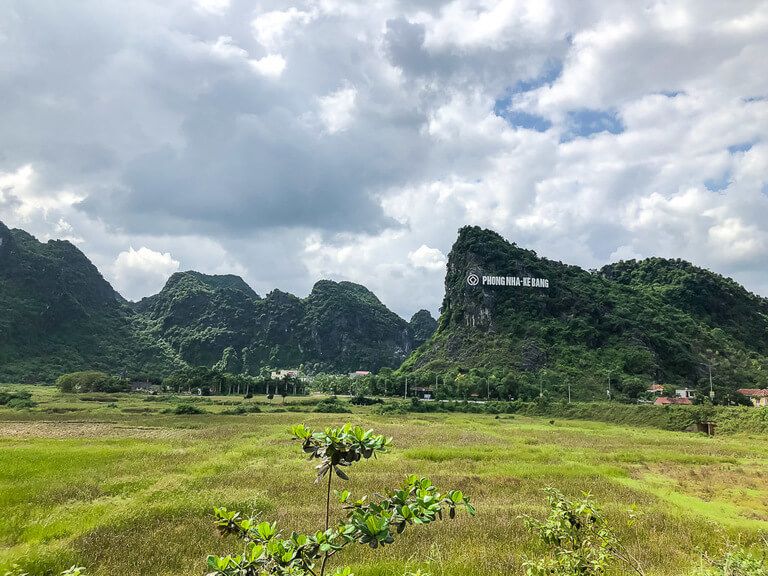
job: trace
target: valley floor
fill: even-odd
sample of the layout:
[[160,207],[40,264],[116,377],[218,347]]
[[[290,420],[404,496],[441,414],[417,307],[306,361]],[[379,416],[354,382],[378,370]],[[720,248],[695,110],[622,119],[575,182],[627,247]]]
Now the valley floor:
[[[206,553],[238,550],[235,542],[223,540],[212,526],[211,508],[218,506],[258,512],[287,530],[312,530],[322,526],[322,488],[314,484],[314,469],[290,438],[289,426],[298,422],[317,427],[353,421],[394,437],[392,453],[354,467],[345,486],[358,496],[398,484],[407,474],[428,475],[440,488],[460,488],[475,501],[478,514],[408,531],[392,545],[376,552],[360,546],[348,550],[340,560],[353,566],[358,576],[402,576],[404,569],[422,568],[437,576],[523,574],[522,559],[541,551],[518,517],[522,514],[545,515],[543,487],[554,486],[569,495],[592,492],[649,575],[687,575],[698,564],[701,550],[716,556],[728,538],[748,545],[768,528],[768,445],[764,438],[739,435],[712,437],[595,423],[501,416],[454,414],[381,416],[364,407],[351,414],[307,413],[301,399],[277,411],[240,415],[220,414],[232,399],[205,399],[206,415],[163,415],[170,401],[148,402],[138,396],[61,395],[53,389],[39,388],[32,393],[39,406],[30,410],[0,409],[0,574],[17,562],[36,575],[78,564],[89,567],[89,576],[203,575]],[[634,504],[639,512],[635,527],[626,527],[627,509]]]

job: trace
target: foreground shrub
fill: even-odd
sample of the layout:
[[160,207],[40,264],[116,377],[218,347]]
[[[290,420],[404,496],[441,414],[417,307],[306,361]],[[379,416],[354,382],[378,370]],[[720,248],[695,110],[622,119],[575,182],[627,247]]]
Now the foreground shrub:
[[739,545],[729,545],[726,551],[720,558],[712,559],[705,555],[701,558],[703,566],[696,572],[694,576],[768,576],[768,538],[764,537],[761,551],[751,551]]
[[538,535],[541,540],[549,549],[549,554],[543,558],[524,561],[527,576],[601,576],[606,574],[611,565],[618,562],[623,564],[637,574],[643,576],[644,572],[637,562],[622,545],[602,514],[591,500],[588,494],[581,499],[571,501],[558,491],[552,488],[546,488],[550,516],[544,521],[539,521],[529,516],[523,517],[527,528]]
[[[336,492],[346,514],[331,528],[331,498],[333,476],[347,481],[348,475],[343,469],[387,451],[392,440],[348,424],[340,428],[328,428],[323,431],[313,431],[301,425],[293,427],[292,432],[302,443],[302,449],[312,459],[318,459],[316,484],[327,477],[325,493],[325,528],[308,534],[292,533],[286,537],[278,530],[275,523],[259,522],[254,517],[242,517],[240,513],[221,508],[215,510],[216,524],[221,533],[235,535],[245,543],[242,552],[225,556],[209,555],[208,560],[209,576],[325,576],[328,560],[349,545],[364,544],[374,549],[388,545],[409,525],[427,524],[447,516],[453,519],[459,506],[471,514],[475,512],[468,499],[458,490],[441,493],[428,479],[415,476],[408,477],[402,486],[383,495],[353,500],[349,491]],[[339,567],[333,574],[337,576],[352,576],[349,567]]]

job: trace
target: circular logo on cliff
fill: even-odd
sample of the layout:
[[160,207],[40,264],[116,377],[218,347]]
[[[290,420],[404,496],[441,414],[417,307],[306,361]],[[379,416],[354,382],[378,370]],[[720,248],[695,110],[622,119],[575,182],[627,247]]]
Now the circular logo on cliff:
[[471,286],[477,286],[479,283],[479,279],[478,275],[474,273],[470,273],[467,277],[467,284]]

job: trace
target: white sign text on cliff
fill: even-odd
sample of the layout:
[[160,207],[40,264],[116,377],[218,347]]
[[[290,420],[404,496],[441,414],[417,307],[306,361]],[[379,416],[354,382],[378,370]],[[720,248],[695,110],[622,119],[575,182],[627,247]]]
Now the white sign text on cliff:
[[507,286],[516,287],[549,288],[549,280],[545,278],[510,276],[499,276],[479,275],[471,272],[467,277],[467,284],[471,286]]

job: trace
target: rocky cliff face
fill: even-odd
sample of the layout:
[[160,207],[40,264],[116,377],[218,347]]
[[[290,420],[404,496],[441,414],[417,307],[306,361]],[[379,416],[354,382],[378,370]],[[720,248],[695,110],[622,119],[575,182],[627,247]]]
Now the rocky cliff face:
[[410,330],[413,340],[413,345],[415,349],[420,346],[429,339],[436,330],[438,324],[429,311],[422,309],[415,313],[412,317],[409,323]]

